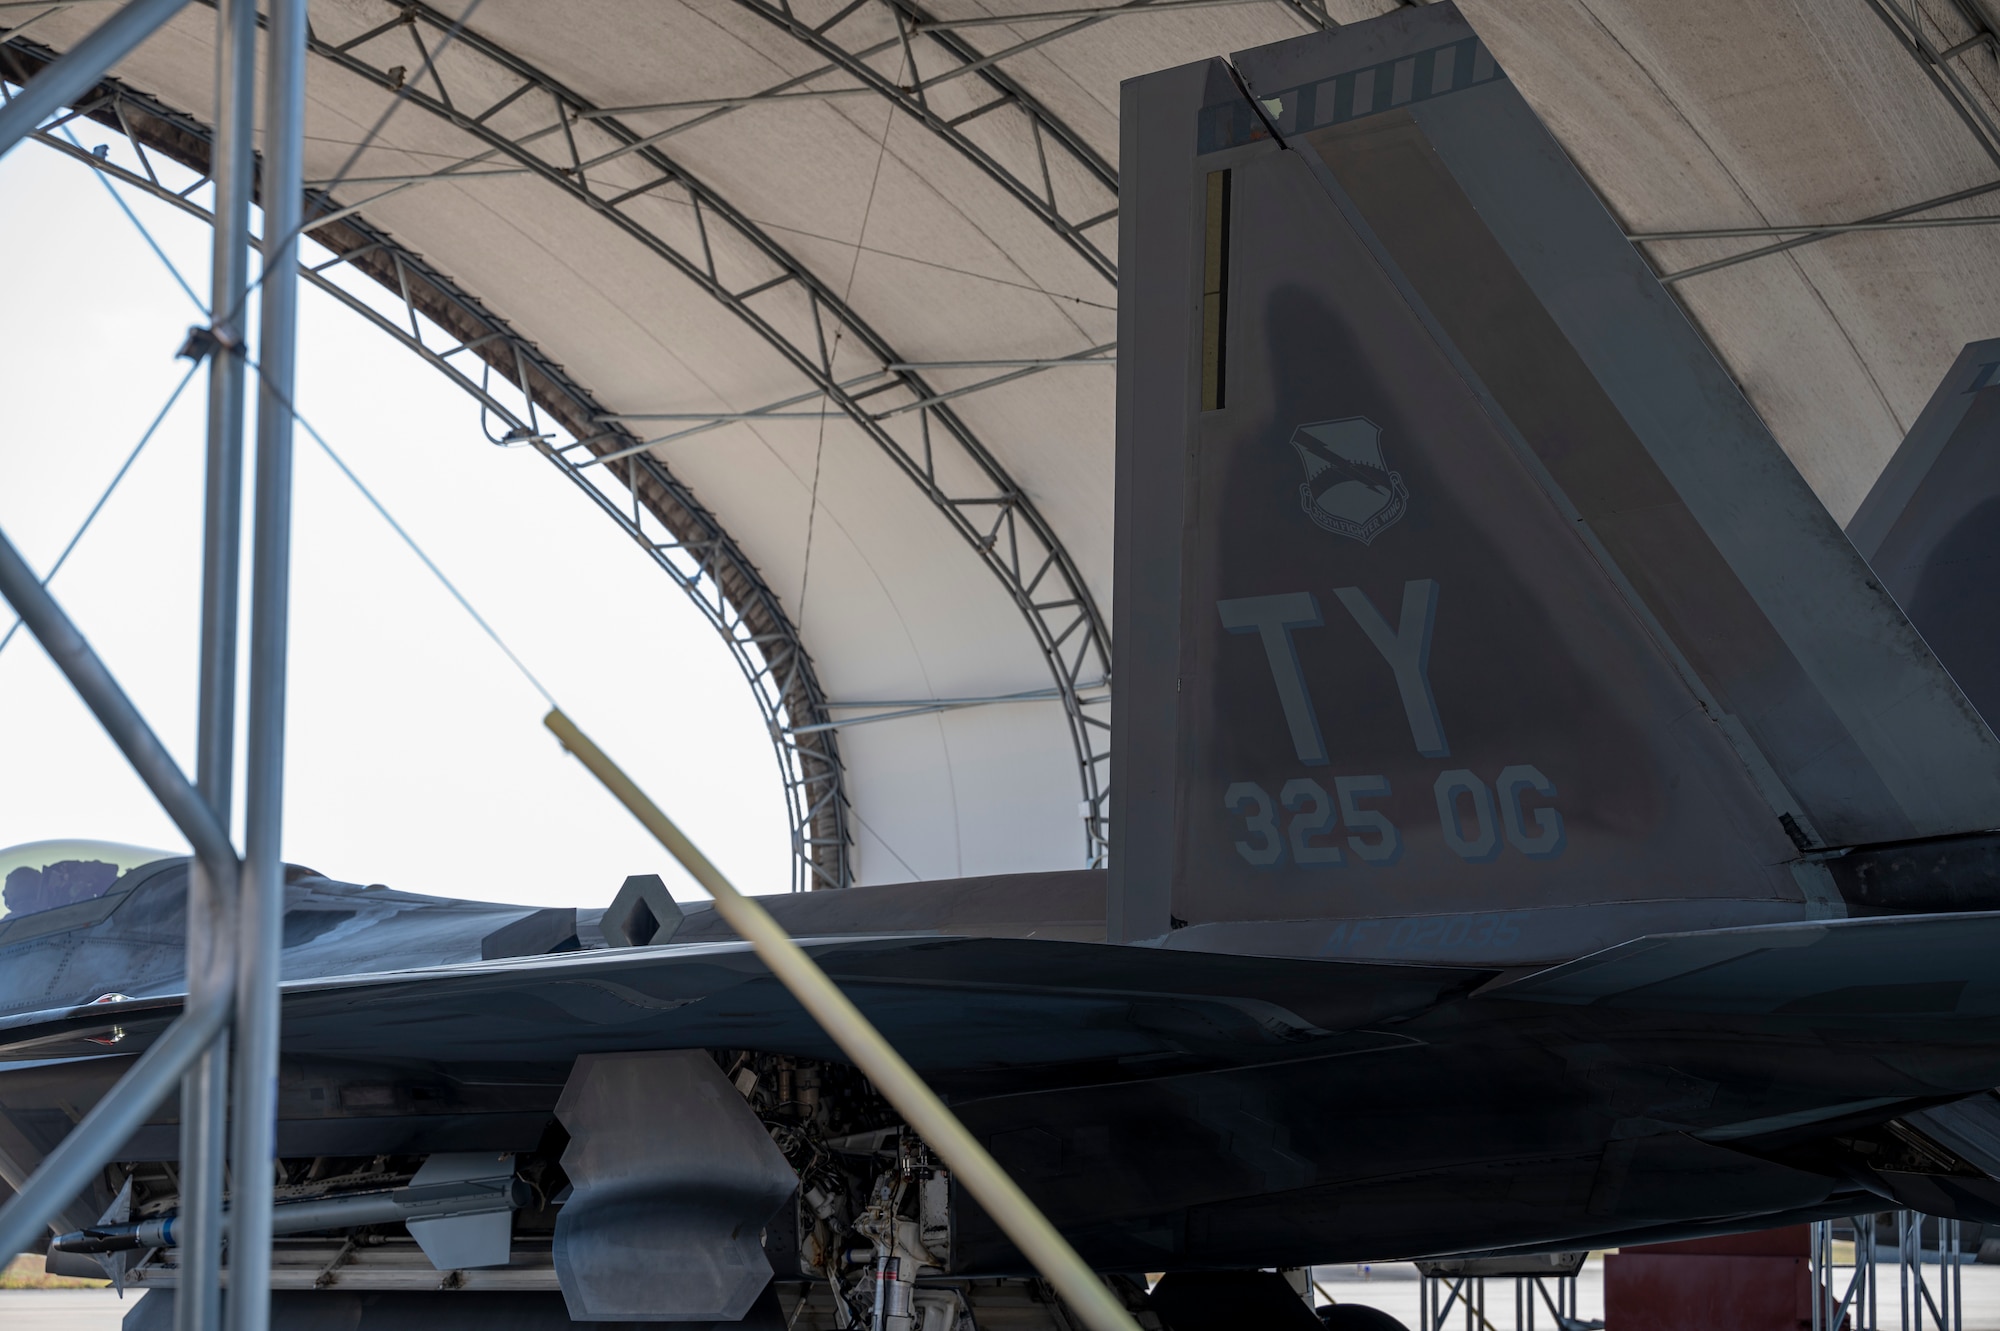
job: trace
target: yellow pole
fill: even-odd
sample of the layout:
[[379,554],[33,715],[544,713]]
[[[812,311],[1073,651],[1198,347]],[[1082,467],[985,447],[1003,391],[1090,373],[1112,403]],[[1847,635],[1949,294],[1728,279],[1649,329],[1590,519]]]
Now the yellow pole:
[[1136,1322],[1042,1213],[872,1024],[756,900],[742,895],[636,784],[559,710],[553,709],[544,723],[713,897],[715,908],[920,1136],[939,1155],[973,1197],[1093,1331],[1140,1331]]

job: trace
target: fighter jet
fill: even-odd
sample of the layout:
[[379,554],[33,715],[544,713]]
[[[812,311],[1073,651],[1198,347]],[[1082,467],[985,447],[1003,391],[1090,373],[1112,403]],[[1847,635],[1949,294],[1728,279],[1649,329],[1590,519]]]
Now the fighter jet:
[[[1123,99],[1113,840],[1109,868],[770,898],[767,903],[1131,1306],[1180,1331],[1248,1323],[1176,1293],[1213,1274],[1394,1258],[1513,1258],[1774,1226],[1895,1206],[2000,1221],[2000,740],[2000,658],[1979,578],[2000,493],[1991,346],[1967,353],[1861,513],[1850,541],[1466,22],[1445,2],[1132,80]],[[716,915],[635,877],[601,910],[525,910],[340,883],[301,866],[289,876],[277,1174],[232,1185],[274,1189],[282,1325],[390,1328],[670,1321],[914,1329],[1022,1323],[1025,1260]],[[0,940],[0,1168],[18,1180],[178,1010],[184,859],[73,847],[16,857]],[[131,1325],[166,1326],[174,1278],[174,1107],[165,1106],[61,1225],[51,1253],[151,1289]]]

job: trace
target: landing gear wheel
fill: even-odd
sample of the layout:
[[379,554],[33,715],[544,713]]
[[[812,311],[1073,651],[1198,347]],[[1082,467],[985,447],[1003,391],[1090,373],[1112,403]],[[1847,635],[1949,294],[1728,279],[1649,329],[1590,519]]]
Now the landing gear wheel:
[[1323,1326],[1330,1331],[1407,1331],[1403,1324],[1389,1314],[1365,1305],[1349,1303],[1337,1303],[1320,1307],[1316,1310]]

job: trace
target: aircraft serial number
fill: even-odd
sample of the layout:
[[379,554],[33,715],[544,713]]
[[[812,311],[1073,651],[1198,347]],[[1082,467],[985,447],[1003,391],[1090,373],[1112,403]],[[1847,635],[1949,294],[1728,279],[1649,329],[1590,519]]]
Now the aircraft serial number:
[[[1270,869],[1289,862],[1306,868],[1345,865],[1348,856],[1376,868],[1394,864],[1404,851],[1404,835],[1384,811],[1368,804],[1393,794],[1388,778],[1380,775],[1336,776],[1331,794],[1317,779],[1299,777],[1285,782],[1275,800],[1263,784],[1238,780],[1223,790],[1223,807],[1239,821],[1235,851],[1247,864]],[[1469,769],[1447,769],[1433,783],[1438,835],[1453,854],[1470,863],[1492,862],[1509,848],[1531,859],[1553,859],[1563,852],[1567,838],[1560,811],[1547,802],[1557,795],[1554,785],[1533,765],[1517,764],[1503,767],[1490,785]]]

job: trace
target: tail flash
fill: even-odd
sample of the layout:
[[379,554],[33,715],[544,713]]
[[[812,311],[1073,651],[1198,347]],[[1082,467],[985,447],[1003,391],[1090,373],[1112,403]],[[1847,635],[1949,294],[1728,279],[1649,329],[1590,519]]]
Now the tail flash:
[[1812,895],[1802,853],[2000,826],[2000,746],[1475,34],[1448,2],[1128,82],[1123,104],[1116,638],[1119,648],[1112,909],[1113,937],[1155,937],[1179,921],[1218,927],[1355,916],[1460,918],[1494,938],[1515,927],[1482,911],[1572,912],[1597,902],[1736,902],[1742,922],[1796,915]]

